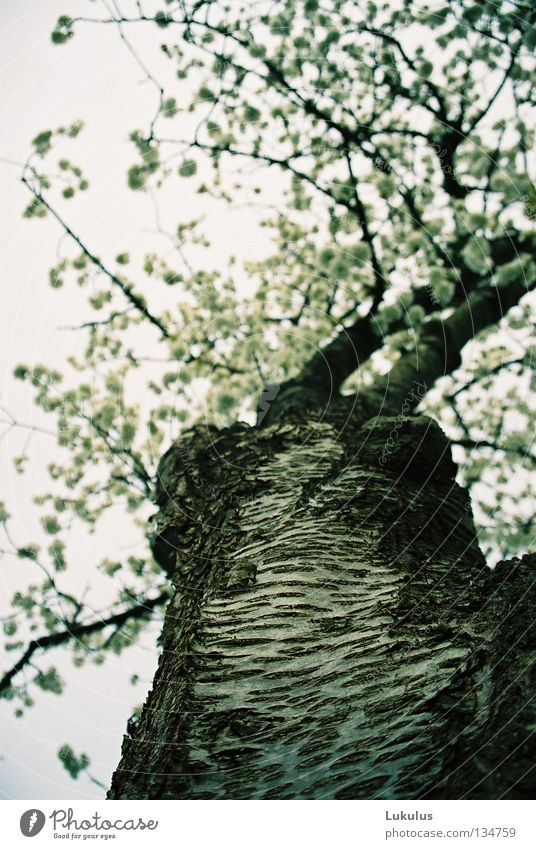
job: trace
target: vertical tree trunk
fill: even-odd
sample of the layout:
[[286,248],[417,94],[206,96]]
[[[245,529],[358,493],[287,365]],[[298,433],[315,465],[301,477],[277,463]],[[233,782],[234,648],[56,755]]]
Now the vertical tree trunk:
[[161,461],[155,553],[177,588],[166,613],[158,672],[136,728],[124,741],[121,761],[113,777],[109,798],[301,798],[385,798],[526,796],[534,792],[534,745],[529,732],[535,718],[527,704],[534,682],[534,667],[528,664],[532,623],[527,602],[532,584],[529,559],[488,570],[476,542],[467,494],[456,484],[448,443],[436,424],[427,419],[383,419],[340,433],[336,421],[276,423],[262,430],[236,426],[224,432],[195,430],[188,443],[174,445]]

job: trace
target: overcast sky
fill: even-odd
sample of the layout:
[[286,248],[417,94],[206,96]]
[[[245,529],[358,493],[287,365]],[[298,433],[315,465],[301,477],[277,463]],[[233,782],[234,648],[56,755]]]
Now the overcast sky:
[[[28,155],[31,139],[41,130],[72,122],[82,116],[90,122],[88,140],[102,167],[102,179],[106,181],[122,159],[117,146],[127,147],[125,128],[134,109],[149,93],[137,84],[127,57],[119,51],[112,33],[96,28],[85,32],[64,50],[53,47],[49,35],[59,14],[87,8],[87,3],[28,0],[4,0],[0,6],[0,30],[1,34],[0,157],[20,161]],[[36,705],[22,720],[14,720],[10,704],[0,701],[3,758],[0,762],[0,792],[3,798],[87,798],[104,792],[84,778],[73,782],[55,755],[59,747],[68,741],[78,753],[84,751],[92,755],[92,773],[105,783],[118,759],[122,730],[135,702],[142,699],[146,681],[137,693],[127,684],[133,662],[150,680],[155,652],[139,650],[136,658],[117,658],[104,670],[97,668],[76,670],[69,661],[61,663],[61,673],[68,685],[63,697],[41,692]],[[0,230],[2,234],[1,275],[4,300],[0,338],[2,371],[1,402],[28,423],[36,416],[28,390],[10,379],[15,362],[61,362],[78,342],[72,335],[59,332],[56,327],[83,319],[83,304],[78,293],[65,290],[59,299],[46,283],[48,267],[54,262],[60,233],[52,221],[25,221],[20,215],[29,198],[18,180],[20,169],[0,161]],[[17,519],[16,532],[19,540],[35,538],[36,522],[28,497],[43,488],[42,467],[32,462],[25,477],[15,476],[10,458],[18,452],[26,435],[11,431],[2,442],[2,496]],[[37,576],[30,573],[32,563],[2,558],[3,609],[15,586]],[[90,236],[95,216],[102,223],[102,210],[128,228],[124,210],[113,209],[114,197],[104,206],[101,199],[95,203],[88,193],[87,208],[76,211]],[[46,438],[33,437],[32,455],[51,450]],[[93,234],[100,249],[104,245],[105,226]],[[109,237],[114,237],[114,230],[107,221]],[[90,547],[88,561],[98,553]],[[3,659],[3,667],[14,660],[10,657]]]
[[[69,221],[98,256],[113,257],[123,250],[154,248],[154,207],[146,194],[127,191],[125,173],[136,157],[128,133],[145,123],[156,107],[155,92],[111,27],[81,26],[72,41],[60,47],[53,45],[49,36],[59,15],[96,14],[103,6],[84,0],[2,0],[0,7],[0,231],[2,235],[0,265],[4,296],[0,337],[0,403],[22,422],[50,425],[33,405],[30,388],[11,377],[17,362],[62,367],[68,355],[82,350],[85,336],[60,329],[90,318],[86,301],[74,287],[65,286],[59,293],[48,286],[48,269],[56,262],[62,234],[55,221],[21,218],[30,197],[19,179],[22,164],[31,150],[31,139],[39,132],[83,119],[87,125],[73,147],[72,157],[90,180],[90,190],[69,203]],[[160,627],[158,619],[135,648],[109,660],[104,667],[85,667],[78,671],[61,652],[50,653],[39,661],[42,669],[56,663],[68,687],[61,697],[39,691],[36,705],[17,721],[9,704],[0,700],[1,747],[0,798],[73,798],[102,797],[104,792],[84,778],[73,782],[55,755],[64,742],[91,756],[93,775],[107,784],[119,757],[121,736],[134,705],[142,702],[153,675],[156,659],[155,639]],[[45,467],[55,449],[49,437],[33,434],[27,446],[28,432],[2,427],[0,446],[2,490],[0,494],[13,518],[12,532],[18,545],[40,538],[38,515],[30,498],[48,487]],[[89,537],[79,522],[70,543],[76,557],[64,577],[66,591],[80,592],[100,559],[120,550],[134,554],[143,541],[119,512],[107,511],[95,536]],[[258,216],[248,208],[219,209],[209,210],[208,225],[212,241],[206,262],[217,266],[230,251],[255,259],[266,251],[266,234],[257,227]],[[207,209],[207,203],[196,195],[193,182],[184,180],[161,194],[160,214],[171,221],[188,220]],[[32,562],[2,556],[0,576],[2,590],[1,613],[7,612],[12,592],[40,578]],[[131,34],[140,55],[153,69],[163,66],[158,38],[148,37],[146,29]],[[12,458],[27,448],[31,458],[24,476],[15,475]],[[127,682],[134,671],[141,676],[136,688]],[[3,657],[2,668],[11,666],[14,656]],[[165,244],[157,247],[165,256]]]

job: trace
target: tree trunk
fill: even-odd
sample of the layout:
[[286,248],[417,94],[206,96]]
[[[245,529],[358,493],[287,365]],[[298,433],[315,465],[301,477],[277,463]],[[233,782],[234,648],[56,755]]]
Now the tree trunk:
[[109,798],[143,799],[488,798],[533,796],[535,787],[534,707],[529,702],[534,686],[531,557],[488,570],[477,544],[467,495],[455,482],[449,444],[437,425],[427,418],[387,418],[342,429],[335,415],[317,421],[279,420],[261,429],[237,425],[226,431],[194,429],[188,441],[175,444],[161,461],[154,551],[177,589],[166,613],[159,667],[139,721],[124,739],[121,761],[113,777]]

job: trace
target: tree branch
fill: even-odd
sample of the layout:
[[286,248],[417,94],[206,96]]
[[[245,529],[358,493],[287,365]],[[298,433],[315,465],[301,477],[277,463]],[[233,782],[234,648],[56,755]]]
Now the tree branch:
[[65,231],[76,243],[87,258],[109,278],[111,282],[119,288],[130,303],[152,324],[158,328],[164,338],[169,338],[170,334],[162,322],[150,312],[145,303],[143,298],[136,294],[130,285],[126,284],[103,264],[101,260],[90,251],[78,236],[61,217],[40,192],[35,189],[23,174],[20,180],[29,190],[36,200],[43,204]]
[[516,59],[518,54],[519,41],[518,44],[514,46],[508,67],[506,69],[500,82],[495,91],[488,101],[471,121],[465,131],[466,135],[469,135],[476,127],[489,111],[499,95],[507,81],[513,68]]
[[536,278],[527,283],[521,277],[499,286],[489,286],[473,291],[445,320],[433,319],[424,324],[412,351],[405,353],[385,376],[379,379],[358,399],[374,416],[380,409],[382,415],[391,415],[399,413],[403,402],[408,401],[410,409],[416,407],[421,399],[416,398],[408,399],[408,393],[417,382],[429,390],[438,378],[445,376],[457,368],[461,362],[461,352],[464,346],[482,330],[499,322],[518,301],[536,286]]
[[162,592],[156,597],[148,598],[132,607],[103,619],[84,624],[76,622],[69,623],[65,630],[45,635],[31,641],[25,651],[14,665],[0,678],[0,695],[9,688],[14,677],[30,663],[35,653],[65,644],[71,640],[98,632],[110,626],[121,626],[130,619],[143,619],[155,608],[165,603],[169,598],[168,592]]
[[368,246],[371,254],[372,267],[375,281],[372,305],[370,311],[371,315],[375,313],[382,299],[384,293],[386,282],[376,251],[374,241],[374,237],[369,227],[367,213],[364,205],[358,193],[357,182],[352,166],[351,158],[347,151],[345,151],[345,159],[347,164],[348,172],[352,185],[354,204],[354,211],[357,217],[362,230],[364,240]]
[[[376,36],[395,47],[407,66],[421,79],[421,76],[416,68],[414,60],[408,56],[398,39],[391,35],[381,30],[361,25],[360,30]],[[444,93],[440,91],[433,81],[427,76],[423,81],[426,86],[438,104],[438,110],[432,109],[429,104],[425,107],[437,118],[445,125],[449,125],[448,113]]]
[[450,441],[454,445],[458,445],[469,450],[478,450],[482,448],[488,448],[494,451],[503,451],[501,452],[516,454],[522,458],[536,463],[536,456],[529,451],[521,447],[515,447],[502,446],[485,439],[475,439],[467,438]]

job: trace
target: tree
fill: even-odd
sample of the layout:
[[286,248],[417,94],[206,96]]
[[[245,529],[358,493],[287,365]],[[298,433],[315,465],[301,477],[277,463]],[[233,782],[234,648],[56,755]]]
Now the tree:
[[[54,289],[75,278],[98,313],[82,325],[89,338],[83,359],[71,357],[68,377],[44,365],[18,365],[15,376],[34,385],[37,405],[54,416],[64,461],[51,463],[52,490],[38,497],[49,542],[47,563],[33,542],[12,548],[41,566],[46,578],[12,600],[40,636],[10,644],[21,653],[0,684],[5,697],[31,703],[27,683],[17,684],[19,673],[51,647],[70,643],[77,664],[123,650],[168,598],[159,668],[140,718],[130,724],[110,793],[113,798],[526,796],[533,792],[533,667],[529,665],[533,557],[515,558],[531,548],[534,463],[530,440],[531,317],[536,206],[528,159],[533,142],[535,16],[531,7],[456,1],[438,9],[311,0],[256,5],[213,2],[166,2],[165,10],[112,1],[104,18],[60,18],[51,38],[65,45],[82,25],[112,26],[155,92],[156,108],[146,127],[131,132],[137,160],[128,168],[128,186],[155,197],[159,235],[172,244],[172,260],[155,250],[139,260],[134,246],[119,247],[114,261],[105,258],[71,225],[59,206],[90,187],[82,169],[65,154],[83,123],[38,133],[21,179],[32,195],[25,216],[55,218],[71,245],[48,276]],[[108,576],[125,575],[119,596],[100,617],[62,588],[61,573],[68,565],[61,533],[72,519],[98,529],[99,517],[120,501],[144,526],[151,497],[160,509],[146,536],[154,557],[105,560],[99,567]],[[245,203],[262,210],[273,244],[268,257],[207,270],[202,257],[207,238],[200,219],[164,224],[157,195],[184,181],[215,207]],[[460,481],[474,492],[482,548],[513,558],[489,572],[477,541],[467,494],[454,480],[456,470],[441,425],[458,448]],[[141,30],[160,35],[162,60],[158,72],[147,65],[136,40]],[[59,692],[62,684],[54,668],[38,670],[32,683]],[[138,392],[149,361],[148,402]],[[171,435],[173,443],[156,470],[154,461]],[[15,615],[4,623],[10,639],[19,625]],[[47,164],[59,155],[54,177]]]

